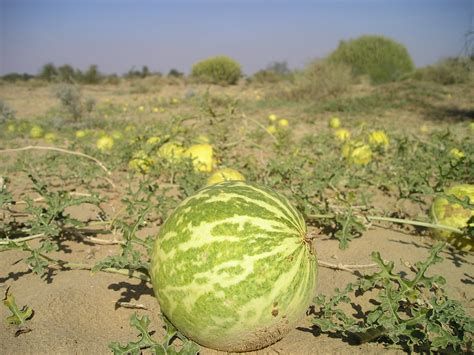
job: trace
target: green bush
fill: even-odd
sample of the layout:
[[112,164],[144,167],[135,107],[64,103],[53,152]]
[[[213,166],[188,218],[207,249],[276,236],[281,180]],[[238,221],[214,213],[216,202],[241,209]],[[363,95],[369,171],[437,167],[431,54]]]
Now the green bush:
[[344,63],[350,65],[355,75],[368,75],[372,82],[376,84],[397,80],[403,75],[410,72],[414,69],[414,64],[406,48],[393,40],[380,36],[375,36],[365,35],[353,40],[345,41],[341,41],[338,48],[328,56],[328,60],[337,63]]
[[91,98],[83,99],[80,91],[78,87],[73,85],[65,84],[61,84],[56,90],[56,97],[59,99],[62,109],[66,112],[76,121],[80,120],[84,115],[86,113],[91,113],[95,106],[95,99]]
[[7,82],[11,82],[14,83],[20,81],[27,81],[34,78],[34,76],[26,73],[21,74],[19,73],[9,73],[7,74],[2,76],[1,79]]
[[416,80],[433,82],[444,85],[463,84],[471,82],[474,82],[474,58],[464,58],[448,58],[434,65],[418,69],[411,75],[408,77]]
[[59,82],[68,83],[74,83],[76,79],[77,75],[76,71],[74,69],[71,65],[67,64],[66,64],[57,68],[58,80]]
[[1,99],[0,100],[0,123],[2,123],[15,119],[15,111],[5,102]]
[[231,85],[236,84],[241,76],[241,68],[239,63],[228,57],[224,56],[218,56],[216,57],[210,58],[194,64],[192,68],[191,77],[197,81],[203,83],[226,85]]
[[332,62],[325,60],[316,60],[307,65],[303,71],[295,73],[293,84],[289,87],[285,87],[282,91],[280,87],[277,96],[287,99],[298,101],[303,100],[310,101],[314,101],[327,98],[335,97],[347,91],[354,82],[351,67],[343,63]]
[[102,81],[103,77],[103,76],[98,69],[98,66],[93,64],[94,65],[90,65],[86,71],[80,75],[80,81],[85,84],[98,84]]
[[173,68],[169,71],[168,76],[169,77],[173,77],[180,78],[184,76],[184,73],[181,72],[176,69]]
[[59,75],[58,70],[54,64],[52,63],[48,63],[44,65],[43,65],[38,76],[39,78],[48,82],[51,82],[56,80],[58,76]]

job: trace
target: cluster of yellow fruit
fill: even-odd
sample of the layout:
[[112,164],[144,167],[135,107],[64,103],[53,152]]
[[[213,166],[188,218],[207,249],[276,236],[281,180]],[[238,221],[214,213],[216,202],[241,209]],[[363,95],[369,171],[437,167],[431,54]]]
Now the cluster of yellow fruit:
[[343,145],[341,151],[342,156],[349,162],[358,165],[365,165],[369,164],[372,160],[372,156],[373,154],[370,146],[360,141],[349,141]]
[[144,150],[138,150],[133,156],[128,165],[129,169],[135,171],[139,172],[143,174],[147,174],[152,166],[155,162],[153,158],[148,155]]
[[459,160],[465,157],[465,153],[457,148],[452,148],[449,153],[449,156],[454,160]]
[[30,138],[36,139],[40,139],[39,138],[43,137],[44,133],[44,132],[43,128],[37,125],[33,125],[31,129],[30,130],[30,134],[29,132]]
[[[245,180],[244,176],[236,170],[229,168],[223,168],[215,170],[217,165],[212,144],[206,143],[200,143],[192,145],[186,149],[180,144],[176,142],[167,142],[158,149],[157,157],[166,161],[170,164],[177,164],[185,158],[191,158],[194,170],[200,173],[214,173],[208,178],[207,185],[209,185],[228,180]],[[155,163],[155,159],[141,149],[133,157],[129,164],[129,169],[146,174]],[[147,144],[156,144],[160,142],[160,137],[152,137],[147,140]],[[198,141],[206,141],[201,136]]]
[[96,145],[97,149],[98,149],[103,152],[106,152],[112,150],[113,147],[115,142],[114,143],[114,139],[110,136],[106,135],[104,135],[97,140]]
[[75,137],[79,139],[85,138],[89,133],[89,131],[87,130],[79,130],[75,132]]
[[[120,131],[116,130],[109,134],[103,133],[105,132],[100,132],[99,135],[100,138],[96,141],[96,146],[100,151],[105,152],[111,151],[114,146],[116,141],[121,141],[124,137],[123,133]],[[77,131],[76,133],[76,137],[78,138],[82,138],[89,134],[89,132],[87,131]]]
[[[460,204],[450,202],[445,196],[440,196],[435,199],[431,207],[431,216],[434,223],[444,225],[460,229],[469,227],[470,228],[474,227],[472,220],[474,216],[474,211],[465,207]],[[464,234],[458,234],[445,230],[435,229],[433,232],[434,236],[439,239],[445,240],[459,249],[465,251],[474,250],[474,239]],[[461,185],[455,185],[445,191],[445,195],[455,196],[457,198],[461,200],[468,198],[470,204],[474,204],[474,185],[463,184]]]
[[369,145],[377,149],[381,149],[385,151],[388,149],[389,145],[389,139],[385,132],[380,130],[375,130],[377,131],[372,131],[369,135]]
[[342,156],[349,162],[358,165],[367,165],[372,161],[373,155],[373,151],[385,152],[389,146],[389,139],[385,132],[380,130],[376,130],[369,133],[368,137],[368,143],[365,143],[364,140],[358,140],[350,141],[351,135],[350,131],[344,128],[341,128],[341,120],[337,117],[331,117],[328,123],[329,127],[334,130],[334,136],[338,141],[345,142],[341,149]]
[[350,131],[344,128],[341,128],[341,122],[339,118],[337,117],[332,117],[329,121],[328,126],[334,130],[334,135],[336,139],[342,142],[344,142],[350,139],[351,135]]
[[10,122],[7,126],[7,132],[12,133],[14,133],[16,131],[16,127],[15,124],[11,123]]
[[275,114],[271,114],[267,117],[270,123],[267,127],[266,129],[268,133],[273,134],[277,133],[280,129],[285,129],[289,124],[288,120],[284,118],[280,118],[280,120]]
[[56,139],[57,138],[55,133],[49,132],[45,133],[43,128],[41,126],[37,125],[33,125],[30,130],[29,134],[30,138],[37,139],[42,138],[45,140],[49,143],[53,143]]
[[[166,112],[165,108],[155,105],[148,109],[147,108],[148,105],[140,105],[135,109],[140,113],[144,113],[148,111],[149,110],[154,113],[162,112],[160,113]],[[121,108],[123,113],[129,112],[129,108],[133,109],[133,106],[132,108],[126,103]],[[169,103],[174,104],[180,103],[178,99],[171,99]]]

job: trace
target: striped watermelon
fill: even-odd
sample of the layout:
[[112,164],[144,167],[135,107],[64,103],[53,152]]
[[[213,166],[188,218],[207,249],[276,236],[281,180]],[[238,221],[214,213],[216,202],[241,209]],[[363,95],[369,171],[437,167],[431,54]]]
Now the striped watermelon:
[[290,205],[287,199],[266,187],[241,181],[226,181],[203,189],[182,202],[166,221],[159,232],[154,245],[150,270],[153,286],[163,314],[187,337],[204,346],[223,351],[250,351],[265,347],[282,338],[305,313],[314,295],[317,273],[317,261],[306,234],[306,228],[302,215]]

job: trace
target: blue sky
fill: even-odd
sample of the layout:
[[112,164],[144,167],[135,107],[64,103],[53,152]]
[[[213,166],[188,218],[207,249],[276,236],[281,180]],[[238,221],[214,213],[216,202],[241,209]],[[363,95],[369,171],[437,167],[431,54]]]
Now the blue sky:
[[459,55],[463,48],[466,32],[470,29],[474,0],[257,0],[16,0],[0,0],[0,74],[11,72],[37,73],[43,64],[51,61],[57,65],[68,64],[84,69],[90,64],[97,64],[102,72],[123,74],[134,66],[139,69],[146,64],[151,70],[166,73],[172,68],[188,73],[193,63],[210,56],[227,55],[241,63],[245,73],[250,74],[274,61],[287,61],[291,68],[301,67],[312,59],[324,57],[337,47],[340,40],[355,38],[364,34],[379,34],[395,39],[406,46],[417,66],[431,64],[445,57]]

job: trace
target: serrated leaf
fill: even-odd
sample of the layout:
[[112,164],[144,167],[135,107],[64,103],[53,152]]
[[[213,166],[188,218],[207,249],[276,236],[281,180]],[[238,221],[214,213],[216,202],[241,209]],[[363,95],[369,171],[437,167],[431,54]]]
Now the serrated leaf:
[[184,343],[182,348],[181,349],[178,353],[180,355],[195,355],[199,354],[200,350],[200,346],[193,342],[189,340]]
[[318,326],[321,330],[321,331],[325,332],[336,331],[340,331],[341,329],[341,327],[334,323],[332,319],[315,318],[314,320],[313,318],[313,323]]
[[157,344],[150,336],[148,332],[148,327],[150,323],[149,317],[145,315],[140,319],[135,312],[130,319],[130,325],[138,329],[140,333],[139,340],[135,342],[131,342],[123,346],[116,342],[109,343],[108,347],[116,354],[130,354],[134,355],[140,353],[141,349],[146,348],[153,346]]
[[3,300],[3,304],[12,312],[12,316],[6,317],[7,324],[13,324],[19,326],[24,325],[28,319],[32,317],[33,313],[32,309],[26,305],[20,310],[16,304],[14,296],[9,291],[10,287],[8,287],[5,293],[5,296]]
[[[196,355],[199,351],[199,346],[182,335],[176,329],[163,315],[162,317],[166,332],[165,338],[162,344],[160,344],[151,338],[148,329],[150,322],[149,318],[146,315],[140,318],[135,313],[130,320],[130,325],[138,329],[140,333],[139,340],[135,342],[131,342],[126,345],[122,345],[117,342],[112,342],[107,346],[116,354],[139,354],[144,349],[150,349],[154,354],[165,355],[181,354],[186,355]],[[177,337],[182,340],[183,344],[182,348],[178,351],[171,345],[172,341]]]
[[365,318],[357,321],[352,317],[345,314],[342,310],[337,308],[338,303],[347,297],[348,288],[342,292],[336,289],[336,295],[327,301],[324,295],[319,295],[316,300],[321,309],[314,323],[320,326],[322,331],[335,331],[341,334],[356,336],[361,342],[370,341],[381,338],[388,347],[401,347],[409,352],[427,350],[438,351],[452,348],[458,350],[469,351],[473,340],[474,319],[467,315],[459,302],[447,299],[441,286],[445,280],[438,276],[428,277],[424,275],[429,267],[442,259],[438,255],[444,244],[438,244],[433,248],[425,261],[416,263],[415,276],[411,279],[401,276],[394,272],[394,263],[390,261],[384,261],[378,252],[372,252],[372,259],[378,264],[380,271],[364,277],[355,284],[362,293],[369,291],[377,293],[374,299],[375,306],[365,313]]

